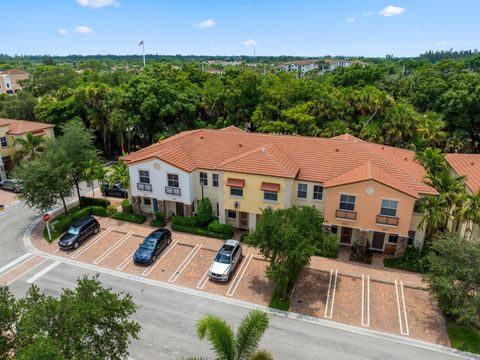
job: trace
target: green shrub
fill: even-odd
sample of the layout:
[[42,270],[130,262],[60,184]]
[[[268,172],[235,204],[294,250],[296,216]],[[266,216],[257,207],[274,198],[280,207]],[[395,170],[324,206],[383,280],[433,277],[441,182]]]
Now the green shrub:
[[324,243],[323,243],[321,248],[316,251],[315,255],[330,258],[336,258],[338,257],[339,249],[340,246],[338,237],[333,234],[326,234],[325,236]]
[[203,228],[194,226],[188,226],[176,224],[172,223],[172,227],[171,225],[172,230],[182,232],[194,234],[209,237],[227,240],[232,236],[226,236],[222,234],[209,231],[207,228]]
[[282,301],[278,298],[277,293],[276,291],[275,291],[269,303],[269,307],[272,308],[284,311],[288,311],[290,306],[290,300],[288,297]]
[[133,213],[133,207],[129,200],[130,199],[123,199],[121,203],[122,211],[126,213]]
[[80,198],[82,206],[84,207],[93,206],[100,206],[106,208],[109,204],[110,206],[110,201],[100,198],[94,198],[82,196]]
[[156,213],[155,214],[155,219],[150,222],[150,226],[157,227],[164,227],[166,223],[165,219],[165,215],[162,213],[158,212]]
[[197,225],[200,226],[204,227],[208,225],[209,224],[213,217],[213,210],[211,202],[209,198],[204,198],[198,202],[197,208],[197,212],[195,216],[196,217]]
[[184,217],[175,215],[175,216],[172,217],[172,224],[183,226],[197,227],[196,226],[196,219],[193,217]]
[[462,351],[467,351],[473,353],[480,354],[480,331],[471,326],[451,326],[453,325],[447,327],[448,334],[450,339],[452,348],[458,349]]
[[91,206],[89,207],[90,211],[90,214],[93,215],[97,216],[106,217],[107,215],[106,209],[104,207],[98,206]]
[[416,272],[424,272],[425,270],[424,261],[422,261],[423,255],[422,250],[418,248],[412,247],[408,247],[402,257],[394,258],[388,258],[384,259],[384,266],[389,268],[393,268],[407,271]]
[[71,215],[71,218],[73,222],[74,222],[82,218],[91,214],[90,211],[91,211],[90,207],[85,207],[78,211],[77,211]]
[[228,224],[222,224],[217,220],[213,220],[207,227],[208,230],[212,232],[224,235],[230,238],[232,237],[234,232],[232,226]]
[[113,217],[113,215],[117,213],[118,210],[117,209],[116,205],[112,205],[114,204],[107,206],[106,210],[107,216],[112,217]]
[[142,224],[146,221],[146,217],[145,215],[132,213],[133,214],[122,212],[117,212],[112,215],[113,219],[130,222],[138,224]]

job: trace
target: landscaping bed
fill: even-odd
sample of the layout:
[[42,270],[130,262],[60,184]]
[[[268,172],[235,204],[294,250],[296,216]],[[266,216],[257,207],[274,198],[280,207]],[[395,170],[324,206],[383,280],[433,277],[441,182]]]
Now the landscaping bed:
[[452,348],[473,353],[480,354],[480,331],[471,326],[461,326],[451,325],[447,327],[447,331],[449,336]]
[[204,236],[227,240],[233,237],[233,227],[229,225],[222,224],[218,222],[218,219],[215,219],[206,226],[198,226],[197,221],[195,217],[189,217],[173,216],[171,226],[172,230],[182,232],[194,234]]
[[388,268],[392,268],[402,270],[421,273],[425,271],[425,266],[422,262],[423,255],[421,249],[410,247],[406,249],[405,253],[402,257],[394,258],[388,258],[384,259],[384,266]]

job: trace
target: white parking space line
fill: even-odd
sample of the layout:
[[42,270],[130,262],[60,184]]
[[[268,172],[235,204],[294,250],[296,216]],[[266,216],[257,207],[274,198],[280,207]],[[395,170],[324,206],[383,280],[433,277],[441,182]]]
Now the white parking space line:
[[48,259],[44,259],[44,260],[30,268],[23,272],[13,279],[6,284],[8,286],[9,286],[20,278],[24,276],[27,273],[34,270],[35,269],[43,264],[48,261]]
[[178,240],[175,240],[170,246],[168,250],[158,259],[154,265],[147,268],[143,271],[141,275],[146,276],[148,276],[158,265],[168,254],[175,246],[178,242]]
[[130,231],[110,247],[102,254],[93,261],[94,262],[92,263],[97,265],[102,261],[115,250],[122,245],[125,241],[131,237],[134,233],[133,231]]
[[116,269],[120,271],[124,269],[129,263],[137,249],[134,249],[132,253],[125,258],[117,267]]
[[209,270],[207,270],[196,286],[197,289],[203,289],[208,280],[209,280],[208,273]]
[[28,283],[32,283],[39,279],[60,264],[60,262],[58,261],[56,261],[54,262],[39,272],[30,278],[25,281]]
[[104,232],[99,234],[94,238],[90,240],[88,244],[80,249],[80,251],[74,252],[71,256],[72,259],[75,259],[84,253],[92,247],[100,240],[112,231],[113,229],[112,227],[108,227]]
[[362,305],[361,312],[361,325],[367,327],[371,326],[370,325],[370,278],[368,274],[365,278],[365,274],[362,274],[362,296],[361,307]]
[[[400,292],[399,289],[398,282],[399,281],[395,280],[395,284],[396,296],[398,312],[400,329],[400,334],[409,336],[408,320],[407,315],[404,294],[403,283],[404,282],[400,281]],[[400,299],[400,295],[401,297],[401,302]],[[403,312],[403,317],[402,315]]]
[[333,273],[333,269],[331,269],[330,274],[329,286],[327,296],[327,300],[325,306],[325,310],[324,317],[330,319],[332,318],[333,314],[334,302],[335,298],[336,286],[338,274],[338,269],[335,270],[335,273]]
[[226,294],[228,296],[233,296],[238,286],[242,279],[249,264],[253,257],[253,254],[248,254],[245,259],[244,262],[238,270],[238,271],[233,280]]
[[31,257],[33,254],[29,252],[28,252],[23,255],[19,257],[7,264],[0,268],[0,274],[1,274],[21,263]]
[[203,246],[199,244],[197,244],[182,262],[180,265],[167,281],[172,283],[175,282],[188,265],[201,248]]

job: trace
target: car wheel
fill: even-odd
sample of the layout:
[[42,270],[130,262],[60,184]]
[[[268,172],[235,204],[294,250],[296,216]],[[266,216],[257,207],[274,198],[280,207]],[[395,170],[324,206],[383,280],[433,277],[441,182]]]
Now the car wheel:
[[152,263],[154,263],[156,261],[157,257],[155,254],[152,258]]
[[172,241],[172,239],[173,238],[169,237],[167,243],[167,245],[170,245]]
[[78,249],[80,245],[78,241],[74,243],[73,246],[74,249]]
[[93,233],[96,234],[98,234],[100,230],[97,226],[96,228],[95,228]]

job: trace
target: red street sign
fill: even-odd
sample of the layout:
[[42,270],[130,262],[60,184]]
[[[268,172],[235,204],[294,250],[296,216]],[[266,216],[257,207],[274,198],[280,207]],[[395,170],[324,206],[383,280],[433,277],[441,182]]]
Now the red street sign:
[[43,220],[44,222],[48,222],[50,218],[50,215],[47,213],[46,212],[43,216]]

